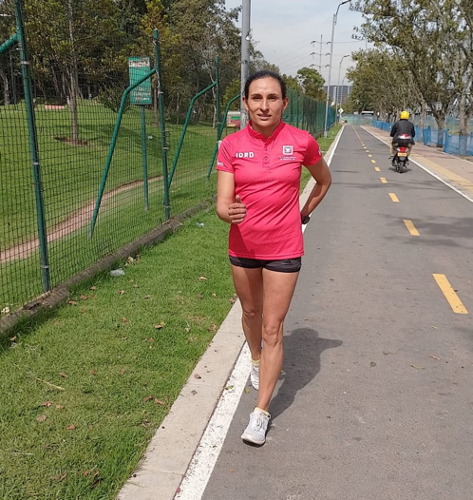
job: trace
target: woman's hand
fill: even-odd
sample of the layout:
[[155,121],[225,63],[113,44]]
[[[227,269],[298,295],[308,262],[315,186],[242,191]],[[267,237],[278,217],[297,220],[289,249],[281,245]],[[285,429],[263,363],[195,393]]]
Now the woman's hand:
[[246,205],[242,202],[240,196],[236,194],[235,201],[228,206],[228,215],[232,224],[239,224],[245,220],[247,213]]

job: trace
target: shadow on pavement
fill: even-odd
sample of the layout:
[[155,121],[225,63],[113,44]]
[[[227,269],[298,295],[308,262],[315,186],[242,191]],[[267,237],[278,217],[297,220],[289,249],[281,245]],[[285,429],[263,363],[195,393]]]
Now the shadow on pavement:
[[280,415],[293,404],[297,392],[303,388],[313,380],[319,372],[321,367],[321,354],[328,349],[339,347],[343,342],[339,340],[320,338],[318,332],[310,328],[299,328],[293,330],[284,336],[284,345],[285,357],[282,374],[283,380],[282,384],[279,388],[277,394],[271,402],[270,412],[273,420]]

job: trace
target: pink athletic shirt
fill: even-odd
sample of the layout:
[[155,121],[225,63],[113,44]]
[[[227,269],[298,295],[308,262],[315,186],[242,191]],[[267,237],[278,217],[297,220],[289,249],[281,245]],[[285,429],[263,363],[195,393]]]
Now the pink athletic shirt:
[[268,138],[252,129],[251,123],[245,128],[238,132],[228,136],[221,142],[216,169],[234,174],[235,186],[235,195],[239,195],[242,201],[247,206],[247,216],[241,224],[231,224],[229,236],[229,256],[262,260],[282,260],[300,257],[304,253],[299,201],[300,178],[302,165],[315,165],[323,157],[318,143],[310,134],[281,121],[274,133]]

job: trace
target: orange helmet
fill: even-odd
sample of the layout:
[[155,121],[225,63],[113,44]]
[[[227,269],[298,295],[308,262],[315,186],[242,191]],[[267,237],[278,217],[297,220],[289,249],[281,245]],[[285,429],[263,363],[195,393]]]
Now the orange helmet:
[[409,112],[407,111],[402,111],[400,115],[400,119],[402,120],[403,119],[408,120],[409,118]]

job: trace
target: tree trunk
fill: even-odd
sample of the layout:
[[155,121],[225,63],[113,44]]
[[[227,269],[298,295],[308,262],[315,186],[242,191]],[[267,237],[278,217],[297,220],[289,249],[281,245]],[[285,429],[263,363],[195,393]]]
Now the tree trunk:
[[0,79],[1,79],[3,83],[4,103],[5,107],[10,105],[10,93],[8,77],[1,68],[0,70]]
[[421,105],[421,109],[419,121],[419,134],[418,141],[423,141],[423,133],[425,126],[426,109],[426,105],[425,101],[422,101]]
[[72,141],[76,146],[79,142],[78,120],[77,105],[77,96],[76,77],[73,70],[70,73],[70,89],[69,106],[71,110]]
[[434,116],[437,123],[438,128],[437,141],[436,147],[439,148],[443,148],[444,144],[444,136],[445,130],[446,118],[445,114],[441,113],[443,114],[435,114]]
[[68,0],[68,11],[69,31],[69,35],[71,46],[72,63],[69,71],[70,89],[70,101],[69,106],[71,110],[72,140],[73,144],[78,144],[79,142],[78,121],[77,108],[77,102],[79,94],[78,83],[78,69],[77,56],[75,48],[74,29],[74,23],[73,0]]

